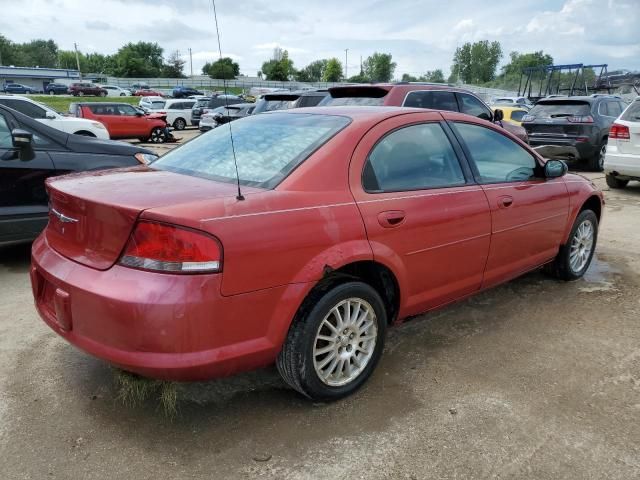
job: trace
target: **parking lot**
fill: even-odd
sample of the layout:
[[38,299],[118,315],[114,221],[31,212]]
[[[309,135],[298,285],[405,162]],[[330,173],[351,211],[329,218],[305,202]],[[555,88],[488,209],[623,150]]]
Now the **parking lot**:
[[[448,308],[425,315],[389,332],[385,355],[369,383],[357,394],[333,404],[312,404],[284,386],[274,368],[213,382],[179,385],[179,414],[172,420],[165,417],[154,399],[136,408],[117,402],[113,373],[107,365],[73,348],[44,325],[34,310],[28,277],[29,247],[14,247],[0,251],[0,317],[5,318],[0,337],[0,454],[3,479],[212,478],[346,478],[381,479],[464,478],[637,478],[640,471],[640,339],[639,312],[640,234],[637,227],[640,210],[640,185],[636,183],[621,191],[605,191],[607,203],[595,261],[585,279],[565,284],[536,272]],[[587,174],[598,186],[606,190],[602,174]],[[179,134],[192,137],[193,130]]]

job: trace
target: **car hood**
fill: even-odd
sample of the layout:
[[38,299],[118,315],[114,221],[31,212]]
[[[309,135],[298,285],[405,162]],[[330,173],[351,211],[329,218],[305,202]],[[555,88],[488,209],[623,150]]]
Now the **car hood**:
[[78,135],[68,135],[66,145],[70,150],[79,153],[132,156],[138,153],[142,153],[156,155],[152,151],[125,142],[110,140],[104,140]]

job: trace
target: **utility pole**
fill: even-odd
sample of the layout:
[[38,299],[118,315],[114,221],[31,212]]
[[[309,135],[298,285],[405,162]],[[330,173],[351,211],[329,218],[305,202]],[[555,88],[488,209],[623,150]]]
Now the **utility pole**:
[[77,46],[77,45],[74,41],[74,46],[76,59],[77,67],[79,74],[79,78],[81,82],[82,80],[82,75],[80,67],[79,56]]
[[191,77],[193,77],[193,69],[192,54],[192,50],[193,49],[189,48],[190,63],[190,67]]
[[348,52],[349,48],[345,49],[345,74],[344,76],[346,80],[348,77]]
[[361,76],[363,74],[362,61],[362,55],[360,55],[360,72],[359,72]]

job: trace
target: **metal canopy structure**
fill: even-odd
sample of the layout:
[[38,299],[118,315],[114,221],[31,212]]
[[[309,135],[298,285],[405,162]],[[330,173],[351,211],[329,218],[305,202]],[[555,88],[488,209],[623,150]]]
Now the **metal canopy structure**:
[[580,64],[555,65],[535,67],[527,67],[522,70],[518,91],[518,96],[525,96],[534,101],[552,95],[588,95],[592,93],[604,91],[611,93],[612,86],[608,80],[607,64],[586,65]]

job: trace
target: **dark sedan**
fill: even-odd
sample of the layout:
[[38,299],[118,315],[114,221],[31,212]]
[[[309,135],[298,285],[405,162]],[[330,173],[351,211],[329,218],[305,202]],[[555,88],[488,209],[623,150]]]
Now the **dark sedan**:
[[69,93],[69,88],[68,86],[64,84],[54,83],[49,83],[45,88],[45,93],[50,95],[67,94]]
[[45,125],[5,106],[0,105],[0,246],[31,241],[39,234],[48,222],[48,199],[44,183],[46,178],[71,172],[133,166],[149,162],[157,158],[152,152],[126,143],[68,134]]
[[6,93],[24,94],[28,94],[37,93],[37,90],[32,87],[20,84],[14,83],[8,83],[4,85],[3,90]]

